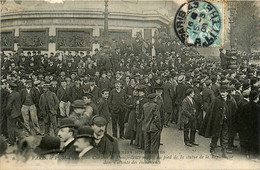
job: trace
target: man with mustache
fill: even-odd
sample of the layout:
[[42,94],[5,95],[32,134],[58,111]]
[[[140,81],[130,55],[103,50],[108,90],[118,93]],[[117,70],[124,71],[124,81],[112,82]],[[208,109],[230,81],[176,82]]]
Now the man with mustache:
[[120,155],[119,148],[117,140],[112,137],[106,133],[106,130],[107,122],[106,118],[102,116],[97,115],[92,118],[92,126],[91,126],[94,131],[95,142],[95,146],[103,156],[103,158],[108,160],[115,161],[120,161]]
[[74,120],[70,118],[63,118],[60,123],[60,125],[58,133],[58,137],[60,138],[61,144],[61,151],[63,151],[59,154],[59,158],[62,160],[71,160],[76,159],[77,155],[77,152],[75,152],[75,146],[73,145],[75,141],[74,135],[77,128],[77,125],[76,125]]

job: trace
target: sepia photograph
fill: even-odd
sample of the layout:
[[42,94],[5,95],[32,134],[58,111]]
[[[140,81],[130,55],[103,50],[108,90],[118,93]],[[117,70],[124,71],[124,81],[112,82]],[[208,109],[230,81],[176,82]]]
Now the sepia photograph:
[[1,67],[0,78],[0,170],[92,169],[109,169],[113,170],[134,169],[260,169],[260,0],[1,0],[0,61]]

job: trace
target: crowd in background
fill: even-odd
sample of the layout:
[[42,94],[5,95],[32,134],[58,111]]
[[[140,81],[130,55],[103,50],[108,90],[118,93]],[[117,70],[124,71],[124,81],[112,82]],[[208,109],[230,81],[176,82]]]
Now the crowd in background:
[[[259,104],[260,82],[260,67],[242,62],[237,69],[222,69],[219,61],[211,61],[205,56],[200,55],[193,49],[186,47],[175,41],[165,41],[161,39],[155,43],[153,47],[148,43],[144,43],[141,38],[136,38],[131,46],[123,42],[110,47],[106,46],[92,54],[88,51],[58,51],[54,53],[44,54],[39,51],[30,51],[26,53],[21,49],[8,55],[1,52],[1,134],[6,138],[9,145],[14,145],[24,137],[35,135],[41,136],[41,141],[35,150],[41,150],[41,154],[47,154],[51,152],[43,152],[42,148],[46,150],[50,143],[54,144],[48,150],[56,149],[60,155],[64,154],[67,140],[73,141],[74,150],[69,154],[69,158],[82,159],[81,153],[90,151],[85,148],[80,149],[80,142],[90,144],[86,146],[99,150],[91,149],[92,156],[120,160],[120,152],[117,142],[117,138],[130,140],[130,144],[145,151],[145,159],[159,161],[159,147],[162,142],[160,136],[164,128],[169,128],[170,123],[177,124],[178,130],[184,130],[184,143],[188,146],[196,145],[195,136],[196,132],[205,137],[211,137],[210,153],[214,156],[218,156],[215,149],[219,137],[221,143],[223,157],[228,158],[227,154],[239,147],[234,145],[235,138],[239,138],[241,152],[252,159],[258,158],[259,152],[259,127],[260,115]],[[111,150],[99,145],[100,140],[105,136],[106,138],[104,145],[109,146]],[[112,123],[112,135],[106,132],[108,123]],[[66,134],[71,137],[62,137],[64,128],[68,128]],[[187,110],[189,100],[193,106],[191,111]],[[152,48],[156,51],[156,55],[152,57]],[[42,121],[44,126],[39,126]],[[16,133],[20,128],[21,133]],[[86,156],[85,160],[91,158]]]

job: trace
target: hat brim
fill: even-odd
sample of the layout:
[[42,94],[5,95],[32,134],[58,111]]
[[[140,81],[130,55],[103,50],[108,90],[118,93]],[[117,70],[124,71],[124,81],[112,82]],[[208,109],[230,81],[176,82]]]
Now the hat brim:
[[90,138],[95,139],[95,137],[91,135],[88,135],[84,134],[82,135],[78,135],[74,138]]
[[43,156],[47,154],[61,153],[62,151],[59,149],[51,149],[51,150],[39,148],[40,147],[36,147],[35,152],[37,154]]
[[68,127],[69,128],[78,128],[78,126],[74,124],[67,124],[69,125],[65,125],[59,126],[60,129]]

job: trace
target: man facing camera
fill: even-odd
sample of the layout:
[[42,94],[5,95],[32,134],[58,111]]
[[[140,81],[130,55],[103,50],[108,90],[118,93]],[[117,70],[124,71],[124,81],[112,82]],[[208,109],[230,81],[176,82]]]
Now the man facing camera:
[[92,128],[94,131],[95,142],[95,146],[103,156],[104,160],[105,159],[116,161],[120,161],[120,155],[119,148],[117,140],[112,137],[106,133],[106,127],[108,122],[107,122],[106,118],[97,115],[92,118]]
[[193,145],[197,145],[199,144],[195,144],[195,138],[196,128],[195,119],[196,121],[195,112],[196,114],[195,104],[193,99],[195,94],[193,89],[189,88],[186,92],[187,97],[182,101],[182,105],[181,108],[182,114],[181,121],[184,125],[184,141],[185,145],[190,147]]

